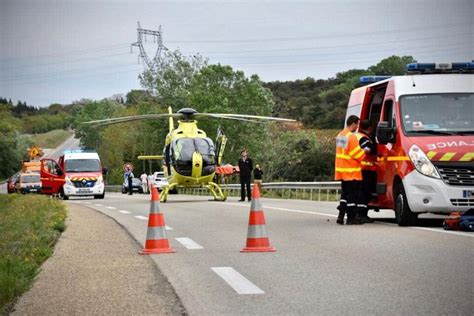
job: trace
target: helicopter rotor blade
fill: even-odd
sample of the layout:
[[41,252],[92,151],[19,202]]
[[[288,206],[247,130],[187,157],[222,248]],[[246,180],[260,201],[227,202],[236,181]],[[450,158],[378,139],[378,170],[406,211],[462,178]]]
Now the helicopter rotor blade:
[[116,124],[121,123],[141,120],[152,119],[163,118],[174,117],[178,118],[183,116],[182,115],[173,113],[174,114],[150,114],[140,115],[121,117],[106,119],[105,119],[83,122],[83,124],[87,124],[95,126],[100,126]]
[[291,122],[296,122],[296,120],[292,119],[281,118],[275,117],[262,116],[252,115],[241,114],[219,113],[198,113],[194,115],[197,116],[209,116],[218,118],[233,119],[237,120],[240,119],[249,120],[255,122],[270,121]]
[[228,117],[220,116],[219,114],[205,113],[200,113],[195,115],[198,117],[209,117],[221,119],[228,119],[242,121],[247,122],[258,123],[260,124],[265,123],[264,121],[260,120],[254,120],[245,118],[233,117]]

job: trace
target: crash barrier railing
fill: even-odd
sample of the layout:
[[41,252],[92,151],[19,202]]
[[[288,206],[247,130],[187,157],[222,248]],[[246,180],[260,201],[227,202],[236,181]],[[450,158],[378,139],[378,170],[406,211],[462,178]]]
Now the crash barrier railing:
[[[291,199],[304,199],[318,201],[339,201],[340,198],[341,188],[340,182],[273,182],[269,183],[262,183],[261,195],[264,197],[269,197]],[[177,192],[184,194],[208,196],[211,193],[205,188],[179,188]],[[229,196],[236,197],[240,197],[240,184],[225,184],[220,186]],[[121,192],[121,185],[110,185],[105,187],[107,192]]]

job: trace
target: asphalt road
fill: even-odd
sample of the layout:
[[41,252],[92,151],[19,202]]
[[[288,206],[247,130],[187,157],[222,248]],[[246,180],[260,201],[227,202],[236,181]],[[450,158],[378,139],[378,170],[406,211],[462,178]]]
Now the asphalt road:
[[[474,234],[463,232],[448,232],[439,227],[442,220],[434,216],[422,220],[420,227],[399,227],[395,225],[392,211],[369,214],[379,220],[375,223],[358,226],[339,226],[335,224],[336,203],[289,200],[262,199],[270,242],[278,250],[273,253],[240,253],[246,242],[250,202],[238,203],[235,199],[225,202],[208,201],[206,197],[171,195],[167,203],[159,204],[168,228],[166,232],[171,245],[177,252],[173,254],[152,255],[153,260],[172,285],[187,311],[192,315],[240,315],[247,314],[270,315],[345,314],[379,314],[402,315],[424,314],[441,315],[449,314],[472,315],[474,277],[471,271],[474,257]],[[113,218],[143,245],[146,237],[150,199],[145,195],[123,195],[119,193],[107,193],[105,200],[77,199],[66,202],[81,204],[96,209]]]

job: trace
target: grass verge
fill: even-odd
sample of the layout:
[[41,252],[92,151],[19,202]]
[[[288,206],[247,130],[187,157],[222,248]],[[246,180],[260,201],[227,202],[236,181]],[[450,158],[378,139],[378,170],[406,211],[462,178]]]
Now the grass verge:
[[59,130],[53,130],[46,133],[34,135],[32,138],[33,139],[35,144],[42,148],[56,148],[71,136],[72,136],[74,132],[73,131]]
[[11,194],[13,195],[0,195],[0,314],[6,315],[12,307],[16,298],[29,289],[43,262],[52,255],[54,245],[65,228],[66,206],[60,201],[43,196],[23,195]]

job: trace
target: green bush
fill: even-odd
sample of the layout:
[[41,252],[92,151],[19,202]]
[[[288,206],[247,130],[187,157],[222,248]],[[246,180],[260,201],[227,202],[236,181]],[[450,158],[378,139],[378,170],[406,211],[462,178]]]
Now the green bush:
[[9,308],[15,299],[29,288],[41,265],[53,252],[53,248],[61,233],[65,229],[66,207],[62,202],[43,196],[34,196],[30,195],[22,196],[16,195],[0,195],[0,240],[0,313],[7,313]]

